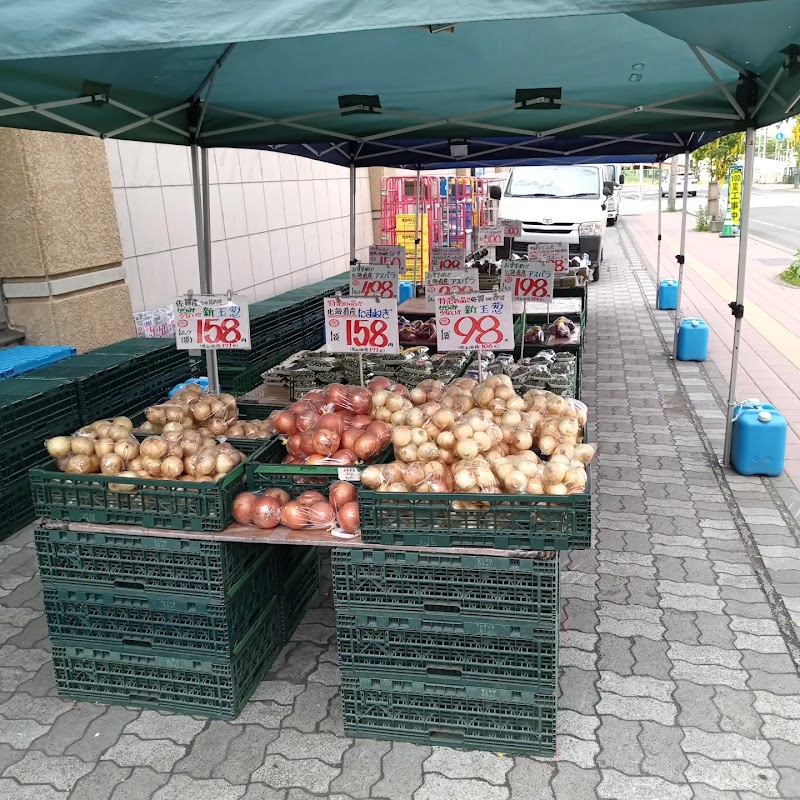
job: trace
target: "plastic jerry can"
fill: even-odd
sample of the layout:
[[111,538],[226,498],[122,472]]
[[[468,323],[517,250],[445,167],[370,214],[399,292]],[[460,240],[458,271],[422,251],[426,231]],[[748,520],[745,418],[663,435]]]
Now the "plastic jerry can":
[[709,335],[709,328],[703,320],[698,318],[688,318],[682,320],[679,327],[677,349],[677,360],[682,361],[705,361],[708,353]]
[[399,282],[399,305],[414,297],[414,289],[413,282],[404,280]]
[[673,310],[677,309],[678,293],[678,280],[668,279],[660,281],[657,294],[657,308],[660,310]]
[[783,470],[786,450],[787,432],[787,422],[773,405],[751,400],[734,407],[734,421],[732,427],[731,450],[731,463],[738,474],[745,475],[761,475],[775,477],[780,475]]

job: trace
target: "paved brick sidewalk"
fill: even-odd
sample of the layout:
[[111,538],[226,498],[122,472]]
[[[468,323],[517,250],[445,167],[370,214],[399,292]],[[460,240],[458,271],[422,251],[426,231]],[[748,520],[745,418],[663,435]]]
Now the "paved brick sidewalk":
[[233,723],[60,701],[55,695],[34,552],[29,530],[0,545],[0,799],[5,800],[286,800],[510,800],[749,800],[800,797],[800,677],[792,657],[798,642],[787,613],[786,597],[775,591],[765,558],[783,559],[786,577],[797,579],[800,563],[754,543],[752,527],[770,519],[782,539],[795,533],[761,480],[737,487],[739,506],[709,447],[709,431],[717,436],[719,411],[700,371],[679,374],[665,357],[663,340],[640,287],[648,279],[642,265],[623,254],[624,232],[611,231],[603,281],[592,287],[589,346],[584,384],[601,452],[594,472],[596,549],[570,554],[563,582],[564,613],[558,758],[553,761],[343,738],[331,599],[309,614],[240,718]]

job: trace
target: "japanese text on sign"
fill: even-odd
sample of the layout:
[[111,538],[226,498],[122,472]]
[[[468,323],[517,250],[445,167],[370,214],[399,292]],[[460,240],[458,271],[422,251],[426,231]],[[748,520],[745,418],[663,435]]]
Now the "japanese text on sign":
[[384,266],[393,267],[400,273],[405,272],[406,266],[406,252],[404,247],[396,245],[371,245],[369,248],[369,263]]
[[343,353],[399,353],[398,339],[399,340],[396,299],[381,300],[371,297],[336,297],[325,299],[325,329],[328,352]]
[[465,265],[465,260],[466,254],[464,248],[456,247],[442,247],[436,246],[431,249],[431,256],[430,269],[435,270],[458,269],[463,269]]
[[176,348],[190,350],[251,349],[249,317],[249,308],[245,298],[222,295],[192,295],[175,300]]
[[741,168],[733,167],[730,171],[729,179],[728,198],[728,204],[731,217],[731,221],[734,226],[739,226],[741,223],[741,207],[742,185],[743,173]]
[[479,277],[477,267],[464,270],[443,270],[427,272],[426,281],[426,297],[428,305],[435,308],[436,300],[438,296],[453,294],[473,293],[479,290]]
[[528,259],[533,261],[550,262],[554,265],[554,271],[556,275],[570,271],[569,250],[569,245],[565,242],[547,242],[547,243],[528,244]]
[[485,226],[479,229],[478,236],[478,248],[491,247],[495,247],[502,246],[504,242],[504,231],[503,226],[499,225],[493,226]]
[[148,338],[164,338],[174,334],[176,329],[175,318],[175,308],[170,305],[152,311],[134,312],[133,316],[137,336]]
[[503,228],[505,237],[515,238],[522,235],[522,222],[518,220],[512,220],[502,219],[498,222]]
[[436,314],[437,326],[437,346],[439,351],[467,350],[512,350],[514,344],[513,337],[512,298],[509,293],[483,293],[467,295],[454,295],[438,297]]
[[376,264],[357,264],[351,266],[350,277],[350,296],[374,296],[384,298],[397,298],[399,294],[399,280],[397,268],[390,266],[383,266]]
[[521,260],[505,262],[502,269],[502,290],[511,292],[515,300],[551,301],[552,295],[555,269],[552,262]]

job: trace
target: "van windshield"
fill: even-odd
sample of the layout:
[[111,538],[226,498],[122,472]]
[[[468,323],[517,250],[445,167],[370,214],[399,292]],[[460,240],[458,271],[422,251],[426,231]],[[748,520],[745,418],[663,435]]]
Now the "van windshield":
[[535,167],[517,167],[513,169],[506,188],[506,196],[513,197],[593,198],[600,196],[600,172],[595,168],[571,166],[567,167],[533,166]]

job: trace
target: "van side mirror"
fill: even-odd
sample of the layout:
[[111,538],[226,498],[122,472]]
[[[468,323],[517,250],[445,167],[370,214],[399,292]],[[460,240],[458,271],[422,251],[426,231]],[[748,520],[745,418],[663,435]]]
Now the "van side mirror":
[[502,196],[502,190],[500,186],[493,184],[495,185],[490,185],[489,190],[489,195],[491,199],[496,200],[500,200]]
[[611,196],[614,190],[612,181],[604,181],[603,186],[603,194],[607,197]]
[[623,185],[625,182],[625,177],[624,173],[620,172],[618,179],[618,181],[619,185]]

